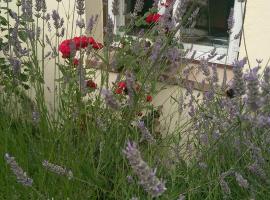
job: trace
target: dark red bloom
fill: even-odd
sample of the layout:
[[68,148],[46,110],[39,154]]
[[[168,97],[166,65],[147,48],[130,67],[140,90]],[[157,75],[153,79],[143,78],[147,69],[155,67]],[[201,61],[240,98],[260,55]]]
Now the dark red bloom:
[[97,50],[104,48],[103,47],[103,45],[102,44],[98,42],[94,42],[92,45],[93,48]]
[[161,16],[160,14],[156,13],[151,13],[146,17],[145,21],[149,24],[158,22]]
[[116,94],[122,94],[123,93],[123,89],[119,88],[118,87],[115,91]]
[[96,43],[96,42],[93,37],[89,37],[88,40],[89,44],[91,44],[91,45],[95,43]]
[[90,80],[89,79],[86,83],[87,87],[91,88],[92,89],[97,89],[97,85],[94,81]]
[[148,102],[152,102],[153,99],[151,95],[147,95],[146,100]]
[[79,50],[81,48],[85,48],[87,47],[89,43],[88,42],[89,39],[85,36],[82,36],[78,37],[74,37],[73,39],[75,43],[76,47],[76,50]]
[[76,58],[74,58],[73,63],[74,66],[78,66],[79,64],[79,60]]
[[70,40],[64,40],[59,46],[59,50],[62,54],[62,57],[65,58],[69,58],[71,53],[70,42]]
[[126,88],[127,86],[126,87],[126,82],[124,81],[120,81],[118,84],[118,88],[122,89],[122,90]]
[[157,22],[158,22],[161,16],[160,14],[156,13],[153,15],[152,22],[156,23]]

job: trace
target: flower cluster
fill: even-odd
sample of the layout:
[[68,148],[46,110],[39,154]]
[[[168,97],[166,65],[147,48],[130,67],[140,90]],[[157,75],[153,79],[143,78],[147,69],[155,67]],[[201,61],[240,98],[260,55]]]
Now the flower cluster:
[[59,46],[59,50],[62,54],[62,57],[65,58],[69,58],[73,56],[76,52],[77,51],[81,49],[84,49],[89,46],[92,46],[93,49],[98,50],[103,48],[103,46],[101,43],[94,41],[96,40],[92,37],[81,36],[79,37],[75,37],[72,39],[64,40]]

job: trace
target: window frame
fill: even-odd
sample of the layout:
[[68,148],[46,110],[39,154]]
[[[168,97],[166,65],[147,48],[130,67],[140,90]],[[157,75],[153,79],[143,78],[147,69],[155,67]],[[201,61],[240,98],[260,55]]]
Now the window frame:
[[[238,59],[240,48],[241,36],[235,39],[235,35],[239,34],[242,29],[244,21],[245,10],[246,2],[242,2],[237,0],[234,0],[234,10],[233,15],[234,21],[234,25],[229,36],[229,42],[228,46],[224,47],[220,46],[216,46],[216,50],[217,56],[208,62],[220,64],[231,65],[237,59]],[[203,58],[207,58],[208,56],[215,46],[211,46],[193,43],[182,43],[185,49],[190,49],[192,45],[193,51],[189,52],[186,56],[187,59],[189,59],[193,56],[193,60],[199,60]],[[126,0],[119,0],[119,16],[114,17],[112,10],[113,0],[108,0],[108,14],[112,19],[114,23],[114,32],[117,33],[118,31],[118,27],[125,25],[125,20],[124,11],[125,7],[124,2]],[[159,14],[163,14],[166,8],[160,4],[165,3],[165,0],[159,0],[158,11]],[[176,0],[174,5],[173,12],[173,16],[175,16],[179,3],[181,3],[181,0]],[[215,59],[222,55],[226,54],[226,55],[223,59],[219,60]],[[193,55],[195,50],[197,52]]]

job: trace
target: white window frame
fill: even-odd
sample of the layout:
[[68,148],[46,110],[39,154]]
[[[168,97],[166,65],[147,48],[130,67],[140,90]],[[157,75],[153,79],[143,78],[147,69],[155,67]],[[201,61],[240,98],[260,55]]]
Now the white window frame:
[[[240,44],[241,36],[236,39],[234,38],[242,29],[244,17],[245,1],[243,2],[237,0],[233,0],[235,1],[234,6],[234,11],[233,15],[234,21],[234,25],[231,31],[229,38],[229,44],[227,47],[217,46],[216,49],[217,56],[209,61],[218,64],[222,64],[231,65],[238,57],[240,48]],[[191,52],[186,55],[186,58],[191,58],[195,50],[196,51],[195,55],[193,59],[195,60],[199,60],[203,58],[207,58],[212,49],[213,51],[213,46],[202,45],[198,44],[187,43],[183,43],[184,49],[190,49],[193,44],[193,47]],[[114,32],[117,33],[120,26],[125,26],[124,6],[125,8],[124,1],[126,0],[120,0],[119,11],[119,16],[114,17],[112,10],[113,0],[108,0],[108,13],[114,23]],[[166,0],[159,0],[159,9],[158,13],[162,15],[165,11],[165,7],[160,4]],[[177,8],[178,4],[181,3],[181,0],[176,0],[174,6],[173,11],[173,15],[175,15]],[[218,57],[225,54],[226,56],[221,60],[217,60]]]

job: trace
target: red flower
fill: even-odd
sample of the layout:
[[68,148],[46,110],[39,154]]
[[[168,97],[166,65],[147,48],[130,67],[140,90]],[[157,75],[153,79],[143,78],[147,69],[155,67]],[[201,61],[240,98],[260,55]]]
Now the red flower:
[[158,22],[161,16],[160,14],[156,13],[153,15],[152,22],[156,23],[157,22]]
[[62,57],[65,58],[69,58],[71,53],[70,42],[70,40],[64,40],[59,46],[59,50],[62,54]]
[[91,44],[91,45],[95,43],[96,43],[96,42],[93,37],[89,37],[88,40],[89,44]]
[[122,90],[126,88],[127,86],[126,87],[126,82],[124,81],[122,81],[118,83],[118,88],[122,89]]
[[92,45],[93,48],[97,50],[104,48],[103,47],[103,45],[101,43],[94,41]]
[[73,65],[78,66],[79,64],[79,60],[76,58],[74,58],[73,63]]
[[115,91],[116,94],[122,94],[123,93],[123,89],[119,88],[118,87]]
[[149,24],[158,22],[160,17],[161,17],[161,15],[157,13],[151,13],[146,17],[145,21]]
[[148,24],[152,23],[153,18],[153,14],[152,13],[148,15],[145,20]]
[[88,38],[86,36],[83,36],[79,37],[74,37],[73,39],[75,43],[76,46],[76,50],[79,50],[81,48],[86,48],[88,45]]
[[152,102],[153,99],[151,95],[147,95],[146,100],[148,102]]
[[97,85],[94,81],[90,80],[89,79],[86,83],[87,87],[91,88],[92,89],[97,89]]

